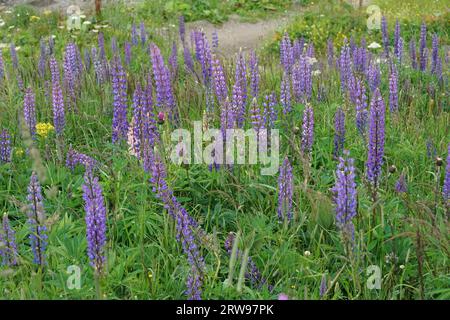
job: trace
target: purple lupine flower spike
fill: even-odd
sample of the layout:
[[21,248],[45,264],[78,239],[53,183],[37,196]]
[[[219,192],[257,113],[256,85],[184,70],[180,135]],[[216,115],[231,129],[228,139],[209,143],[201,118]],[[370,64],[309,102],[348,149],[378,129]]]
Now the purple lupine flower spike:
[[342,108],[339,107],[336,112],[335,115],[334,121],[335,129],[334,142],[334,146],[333,155],[336,157],[340,156],[343,150],[344,150],[345,136],[345,114]]
[[306,154],[306,153],[310,153],[312,150],[313,143],[314,139],[314,112],[312,106],[308,105],[307,105],[304,111],[303,116],[302,128],[301,147],[302,152]]
[[101,187],[97,177],[94,177],[91,170],[86,170],[84,177],[84,183],[82,187],[83,191],[84,206],[86,214],[85,218],[86,226],[86,231],[88,246],[87,250],[90,264],[94,269],[97,275],[102,275],[105,269],[106,256],[105,255],[106,248],[105,247],[107,239],[106,238],[106,209]]
[[112,77],[113,99],[113,105],[114,109],[113,112],[112,135],[112,142],[115,143],[121,140],[126,140],[128,131],[127,108],[128,108],[127,101],[127,82],[126,75],[121,63],[119,56],[115,56],[113,65],[112,66]]
[[13,266],[17,265],[18,254],[15,236],[15,232],[10,225],[7,213],[3,214],[2,227],[0,233],[0,257],[2,257],[2,264],[6,266]]
[[190,272],[187,281],[187,288],[186,293],[190,300],[201,300],[201,289],[205,265],[203,257],[198,246],[195,232],[198,228],[198,224],[179,203],[173,194],[167,183],[167,171],[159,155],[151,152],[151,169],[152,175],[150,181],[153,186],[153,191],[156,195],[164,204],[164,208],[168,210],[169,215],[176,221],[177,239],[181,243],[183,250],[187,257],[190,268]]
[[3,129],[0,133],[0,163],[7,163],[11,162],[11,137],[6,129]]
[[168,68],[165,64],[159,48],[152,42],[150,45],[150,53],[156,90],[156,105],[159,109],[159,111],[167,112],[169,114],[169,118],[173,118],[176,112],[175,107],[175,102],[174,98],[172,85],[170,79],[170,73]]
[[179,34],[182,45],[185,46],[185,35],[186,31],[185,26],[185,21],[184,16],[179,16]]
[[250,86],[251,94],[253,98],[257,98],[258,97],[259,89],[259,83],[260,79],[258,62],[258,58],[255,51],[252,51],[250,55],[250,63],[249,61],[250,67]]
[[336,219],[336,223],[343,234],[345,241],[352,241],[354,238],[354,226],[352,220],[357,215],[357,194],[355,178],[354,160],[349,157],[349,152],[344,150],[344,157],[340,157],[339,160],[336,171],[336,181],[332,190],[334,194],[333,201],[335,205]]
[[73,147],[70,146],[66,156],[66,167],[73,171],[77,165],[83,165],[86,170],[90,170],[94,168],[98,162],[86,154],[84,154],[76,151],[71,148]]
[[286,72],[285,73],[284,71],[283,76],[281,83],[280,98],[280,102],[283,108],[283,114],[287,114],[291,112],[292,108],[291,93],[291,83],[290,78]]
[[171,80],[174,80],[177,73],[178,68],[178,64],[177,47],[175,40],[172,45],[172,48],[171,53],[169,57],[168,62],[171,73]]
[[219,104],[224,101],[228,96],[228,90],[222,65],[217,57],[213,57],[212,63],[213,83],[214,91],[216,95],[216,97],[219,102]]
[[136,24],[134,22],[131,27],[131,41],[133,46],[137,46],[139,43],[139,36],[137,30]]
[[417,69],[417,60],[416,49],[416,45],[414,39],[411,39],[409,45],[409,52],[410,56],[411,66],[413,69]]
[[38,65],[38,72],[40,77],[42,78],[46,75],[45,74],[47,63],[47,54],[48,50],[47,49],[45,40],[42,38],[41,37],[40,44],[40,53]]
[[214,51],[218,51],[217,50],[219,46],[219,41],[218,34],[217,30],[214,30],[212,34],[212,48]]
[[144,22],[141,22],[140,25],[140,32],[141,44],[144,45],[145,45],[145,44],[147,40],[147,34]]
[[47,228],[45,224],[45,214],[41,189],[36,173],[33,171],[28,188],[28,194],[27,198],[28,204],[27,212],[28,218],[28,222],[30,229],[30,233],[29,237],[32,250],[34,257],[34,263],[42,267],[45,265],[45,252],[47,245]]
[[420,69],[421,71],[425,71],[427,66],[427,49],[426,45],[427,31],[426,24],[423,22],[421,26],[420,40],[419,45],[419,57]]
[[127,41],[124,45],[124,50],[125,56],[124,54],[125,60],[125,62],[128,67],[131,63],[131,43]]
[[24,101],[24,105],[23,110],[25,122],[30,132],[31,137],[35,140],[36,132],[36,121],[35,100],[35,96],[33,91],[31,88],[27,88],[25,92]]
[[363,82],[359,78],[356,81],[356,100],[355,104],[356,110],[356,125],[359,133],[364,136],[366,131],[368,114],[367,107],[367,102],[366,89]]
[[431,68],[430,72],[433,74],[435,74],[439,56],[438,55],[439,42],[439,38],[437,34],[434,34],[432,38],[432,53]]
[[293,65],[294,61],[294,55],[292,46],[291,41],[287,32],[283,35],[283,37],[280,44],[280,62],[284,69],[284,72],[289,74]]
[[390,68],[391,70],[389,78],[389,102],[390,112],[397,112],[399,107],[398,94],[398,72],[396,66],[395,68],[395,64],[391,64]]
[[282,221],[286,220],[291,222],[292,218],[292,208],[293,186],[293,177],[292,168],[290,163],[287,157],[286,157],[283,162],[282,166],[280,168],[280,172],[278,182],[279,189],[278,194],[278,207],[277,211],[279,220]]
[[370,109],[369,137],[368,150],[368,157],[366,165],[367,169],[367,179],[377,188],[381,173],[381,169],[383,162],[385,138],[385,106],[381,95],[379,89],[376,89],[372,97]]
[[62,136],[65,125],[65,113],[63,93],[60,84],[60,79],[59,81],[60,76],[56,59],[54,57],[50,57],[50,67],[52,78],[52,95],[53,117],[53,121],[55,129],[57,136]]

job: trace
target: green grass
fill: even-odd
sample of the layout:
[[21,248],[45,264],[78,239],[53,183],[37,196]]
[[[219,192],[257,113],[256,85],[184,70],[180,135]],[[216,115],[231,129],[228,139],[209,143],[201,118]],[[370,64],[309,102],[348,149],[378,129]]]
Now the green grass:
[[[202,299],[275,299],[281,291],[296,299],[318,299],[322,275],[326,275],[328,283],[327,299],[417,299],[421,298],[420,277],[424,282],[424,297],[428,299],[446,299],[450,298],[448,263],[448,222],[441,194],[445,164],[438,171],[434,158],[427,158],[427,140],[432,139],[439,157],[446,160],[450,121],[447,83],[438,82],[435,76],[408,68],[409,60],[405,57],[404,66],[400,67],[400,112],[396,115],[387,112],[385,157],[378,203],[372,202],[364,177],[367,155],[366,142],[356,131],[354,108],[340,93],[339,75],[336,70],[324,67],[321,74],[314,78],[312,103],[315,115],[315,139],[308,176],[294,146],[300,146],[300,135],[294,133],[294,127],[301,127],[304,105],[295,103],[292,114],[283,117],[281,110],[275,127],[281,130],[280,159],[289,156],[294,169],[294,221],[288,226],[279,223],[277,215],[277,176],[260,176],[260,166],[245,165],[211,172],[206,165],[179,166],[168,162],[168,181],[178,200],[199,223],[207,235],[201,246],[206,265]],[[0,267],[0,299],[96,299],[93,271],[88,262],[82,193],[84,169],[77,167],[73,173],[58,159],[54,133],[35,142],[39,154],[25,152],[28,145],[18,123],[23,104],[23,94],[18,87],[8,50],[3,50],[9,80],[0,82],[0,128],[8,129],[12,136],[13,154],[12,164],[0,164],[0,212],[7,212],[15,230],[21,263],[16,267]],[[81,93],[77,101],[78,112],[67,112],[64,136],[64,151],[69,146],[94,158],[101,164],[98,174],[107,206],[107,270],[101,284],[104,297],[110,299],[184,299],[185,283],[189,270],[187,259],[176,239],[175,224],[152,191],[149,178],[137,160],[128,153],[127,145],[111,145],[112,95],[110,83],[99,87],[92,68],[83,75]],[[46,82],[37,75],[36,66],[39,52],[33,29],[43,28],[42,34],[56,34],[56,56],[61,61],[63,48],[68,41],[75,41],[82,50],[96,43],[96,33],[85,31],[70,33],[56,27],[62,21],[53,14],[34,23],[12,22],[23,29],[2,35],[1,43],[13,40],[23,48],[18,52],[23,82],[35,91],[38,122],[52,122],[52,105],[46,94]],[[358,197],[358,214],[355,220],[355,249],[352,256],[347,255],[335,224],[331,190],[335,180],[336,161],[333,157],[333,118],[338,105],[346,110],[346,147],[355,160]],[[32,262],[25,211],[27,188],[32,170],[37,171],[42,185],[49,232],[46,269],[40,271]],[[182,53],[179,51],[179,71],[173,85],[181,116],[181,128],[192,128],[192,120],[201,120],[205,107],[204,89],[183,66]],[[258,288],[246,280],[241,292],[237,287],[241,263],[240,258],[234,264],[233,286],[227,285],[230,271],[228,254],[223,246],[229,232],[240,233],[238,246],[242,253],[246,250],[262,274],[275,289],[271,293],[267,287]],[[118,6],[104,11],[107,56],[111,58],[110,41],[114,35],[122,49],[123,41],[129,41],[130,24],[143,13]],[[274,90],[279,93],[281,75],[278,54],[262,56],[260,105],[264,95]],[[145,79],[151,68],[146,47],[133,47],[133,60],[127,71],[129,86],[129,101],[136,83]],[[167,58],[176,29],[167,37],[150,28],[163,22],[146,20],[151,39],[159,45]],[[380,266],[382,271],[382,290],[368,290],[366,269],[371,265]],[[72,265],[81,267],[81,290],[69,290],[67,268]],[[394,191],[395,183],[402,171],[407,175],[408,193],[401,196]],[[386,106],[388,101],[388,67],[383,64],[381,90]],[[170,134],[174,126],[167,122],[159,127],[165,147],[171,145]],[[232,62],[224,60],[230,88],[234,78]],[[316,100],[319,84],[325,87],[326,100]],[[219,115],[217,110],[209,126],[219,127]],[[347,12],[343,21],[351,20],[355,12],[343,8]],[[322,27],[331,35],[338,31],[326,24]],[[396,173],[387,172],[390,165],[396,165]],[[325,63],[319,49],[318,60]],[[434,97],[428,93],[430,87],[434,88]],[[375,222],[372,218],[374,207],[377,213]],[[310,19],[319,20],[313,11]],[[361,29],[354,34],[361,35],[366,31]],[[419,273],[419,260],[424,263]],[[444,34],[442,44],[448,44]],[[386,259],[394,253],[396,259]],[[379,35],[372,35],[380,43]]]

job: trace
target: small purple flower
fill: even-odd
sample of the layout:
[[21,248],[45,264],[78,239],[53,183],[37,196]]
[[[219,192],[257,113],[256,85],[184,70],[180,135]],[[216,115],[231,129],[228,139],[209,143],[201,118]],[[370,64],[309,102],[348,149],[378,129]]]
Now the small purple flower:
[[27,212],[28,218],[28,222],[31,232],[29,236],[31,246],[34,257],[34,263],[42,267],[45,265],[45,252],[47,245],[47,228],[45,224],[45,216],[42,193],[41,192],[41,188],[37,176],[33,171],[28,188],[28,194],[27,198],[28,204]]
[[381,174],[381,169],[383,162],[385,138],[385,106],[381,95],[379,89],[376,89],[372,97],[370,111],[369,135],[368,152],[368,157],[366,165],[367,167],[367,178],[376,188],[378,185],[378,181]]
[[395,187],[395,191],[398,193],[406,193],[407,191],[407,187],[406,182],[405,175],[403,172],[399,177],[399,178],[396,182]]
[[3,129],[0,133],[0,163],[7,163],[11,162],[11,137],[6,129]]
[[278,296],[278,300],[289,300],[289,299],[288,295],[284,294],[285,293],[280,293]]
[[15,232],[10,225],[7,213],[3,215],[2,227],[0,231],[0,257],[2,257],[2,264],[8,266],[13,266],[17,265],[17,260],[18,254],[15,236]]
[[277,211],[279,220],[282,221],[286,220],[291,222],[292,218],[292,208],[293,186],[293,178],[292,167],[287,157],[286,157],[281,167],[280,168],[280,172],[278,180],[278,185],[279,189],[278,194],[278,207]]
[[218,34],[217,30],[214,30],[212,34],[212,48],[214,51],[218,51],[217,50],[219,46],[219,41]]

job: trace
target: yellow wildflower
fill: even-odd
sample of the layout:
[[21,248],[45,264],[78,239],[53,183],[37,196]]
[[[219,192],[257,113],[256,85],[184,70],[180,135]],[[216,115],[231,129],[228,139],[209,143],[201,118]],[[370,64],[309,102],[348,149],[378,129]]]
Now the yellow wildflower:
[[51,131],[54,131],[54,128],[52,124],[48,123],[38,123],[36,126],[37,134],[42,137],[46,138]]
[[31,22],[36,21],[40,20],[40,17],[36,16],[32,15],[34,16],[30,16],[30,21],[33,21]]

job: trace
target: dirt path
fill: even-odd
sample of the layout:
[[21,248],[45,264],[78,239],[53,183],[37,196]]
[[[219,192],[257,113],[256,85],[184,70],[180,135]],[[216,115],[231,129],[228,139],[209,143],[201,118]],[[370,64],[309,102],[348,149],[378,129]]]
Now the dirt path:
[[267,39],[274,36],[275,32],[278,30],[282,30],[294,17],[298,17],[300,13],[300,9],[295,9],[299,12],[291,12],[288,14],[280,15],[276,18],[261,20],[254,23],[250,22],[243,22],[239,17],[231,16],[228,21],[221,25],[217,26],[205,21],[198,21],[187,24],[187,28],[188,32],[194,29],[202,29],[209,38],[210,41],[214,31],[217,31],[219,42],[219,52],[227,56],[232,55],[242,49],[242,51],[247,51],[259,47]]

